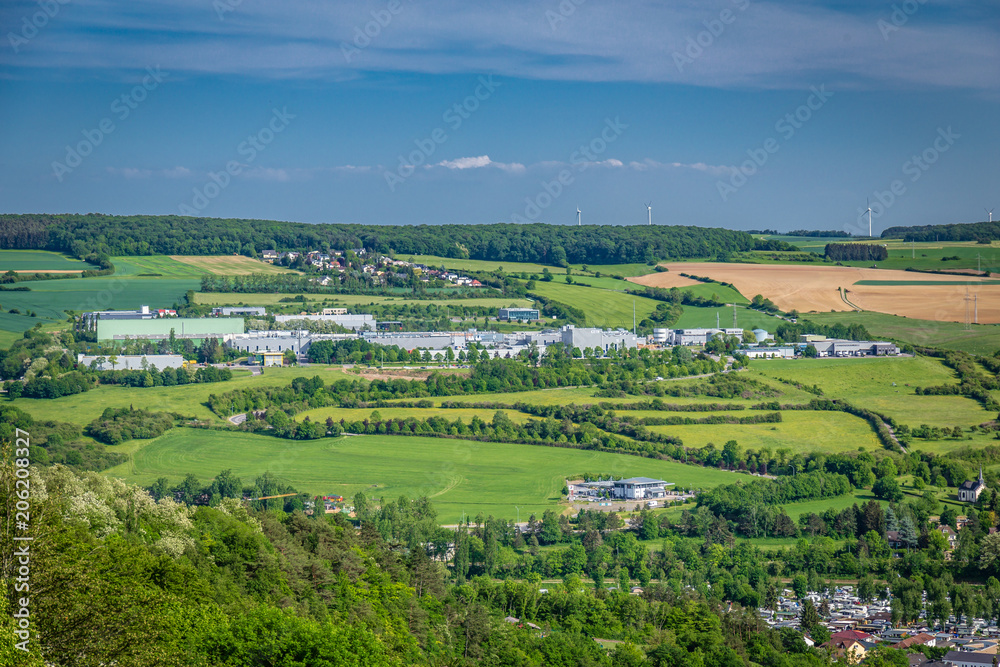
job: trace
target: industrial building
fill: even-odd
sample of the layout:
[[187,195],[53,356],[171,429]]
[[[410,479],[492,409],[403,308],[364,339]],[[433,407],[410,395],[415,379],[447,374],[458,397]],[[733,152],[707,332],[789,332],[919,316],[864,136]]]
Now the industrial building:
[[[117,355],[113,364],[108,356],[102,357],[77,354],[77,364],[89,368],[94,363],[94,369],[99,371],[112,370],[144,370],[155,368],[162,371],[167,368],[182,368],[185,362],[183,356],[179,355]],[[104,360],[98,363],[99,358]]]
[[540,319],[540,313],[538,309],[526,308],[501,308],[498,312],[498,320],[505,321],[535,321]]
[[694,328],[692,329],[676,329],[672,331],[667,343],[673,345],[683,345],[687,346],[696,345],[705,345],[713,338],[718,335],[725,335],[734,336],[741,341],[743,340],[743,329],[739,328]]
[[639,500],[665,498],[665,487],[674,485],[664,481],[646,477],[633,477],[614,481],[613,490],[613,497],[631,500]]
[[577,348],[581,350],[588,348],[599,350],[606,352],[612,349],[636,348],[638,344],[638,337],[630,332],[622,329],[612,330],[607,330],[592,328],[578,328],[572,325],[565,325],[560,330],[562,344],[570,349]]
[[97,320],[97,341],[113,340],[118,341],[129,339],[162,340],[168,339],[172,336],[177,339],[189,339],[200,341],[209,338],[224,340],[229,336],[244,333],[244,318],[167,318],[145,319],[107,319],[103,317]]
[[809,344],[816,348],[819,357],[850,357],[873,356],[894,356],[900,354],[899,348],[893,343],[881,341],[853,341],[837,339],[810,340]]
[[[282,354],[289,349],[297,354],[306,353],[310,344],[319,337],[311,335],[307,331],[253,331],[245,334],[241,333],[230,337],[226,341],[226,347],[251,354],[262,352],[273,352]],[[347,335],[346,337],[353,338],[353,336]]]
[[231,316],[235,315],[244,316],[265,316],[266,312],[265,307],[240,306],[234,307],[224,306],[213,308],[212,313],[215,316]]
[[751,359],[767,359],[772,358],[791,359],[795,357],[798,352],[794,347],[752,347],[744,350],[740,350],[739,353],[744,355]]
[[275,315],[275,323],[284,323],[299,320],[331,322],[345,328],[355,330],[368,330],[375,331],[377,328],[377,323],[374,317],[369,314],[302,314],[298,315]]
[[150,311],[149,305],[143,305],[137,310],[116,310],[96,311],[86,312],[82,314],[82,324],[84,329],[90,331],[96,329],[98,320],[147,320],[157,318],[157,311]]

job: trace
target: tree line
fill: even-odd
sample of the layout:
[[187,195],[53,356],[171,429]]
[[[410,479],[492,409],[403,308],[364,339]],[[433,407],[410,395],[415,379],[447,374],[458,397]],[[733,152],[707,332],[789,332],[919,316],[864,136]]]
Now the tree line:
[[888,251],[883,245],[873,244],[851,243],[830,243],[825,246],[825,256],[832,261],[882,261],[888,258]]
[[69,252],[78,257],[99,251],[111,256],[166,254],[171,255],[223,255],[240,254],[257,257],[265,250],[348,249],[362,248],[381,253],[425,254],[456,258],[526,262],[560,266],[570,263],[619,264],[689,257],[711,257],[755,249],[755,240],[749,233],[724,229],[677,226],[560,226],[541,224],[434,225],[404,226],[340,224],[313,224],[259,220],[202,218],[171,216],[138,216],[25,214],[0,216],[0,248],[45,249]]

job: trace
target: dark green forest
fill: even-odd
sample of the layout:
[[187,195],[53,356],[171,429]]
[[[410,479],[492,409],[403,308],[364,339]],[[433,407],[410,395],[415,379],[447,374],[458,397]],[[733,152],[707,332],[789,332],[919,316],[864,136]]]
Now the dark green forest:
[[887,228],[881,235],[882,238],[901,238],[905,241],[916,241],[920,242],[935,241],[988,241],[1000,239],[1000,221],[959,224],[934,225],[922,226],[899,226]]
[[314,224],[257,220],[198,218],[171,216],[138,216],[25,214],[21,215],[0,215],[0,249],[43,249],[68,252],[80,258],[96,252],[112,256],[167,254],[192,255],[240,254],[255,257],[267,249],[286,250],[364,248],[371,251],[404,254],[428,254],[456,258],[532,262],[554,265],[569,263],[615,264],[690,257],[715,257],[755,249],[755,241],[748,233],[723,229],[674,226],[557,226],[544,224],[434,225],[404,226],[341,224]]

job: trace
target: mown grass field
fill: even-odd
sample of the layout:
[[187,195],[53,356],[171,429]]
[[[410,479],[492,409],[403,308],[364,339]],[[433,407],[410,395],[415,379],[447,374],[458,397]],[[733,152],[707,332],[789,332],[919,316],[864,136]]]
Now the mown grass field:
[[172,278],[198,278],[211,272],[192,265],[180,262],[168,256],[158,255],[151,256],[126,256],[116,257],[111,260],[116,268],[115,276],[132,277],[142,275],[158,274],[163,277]]
[[633,321],[633,304],[635,308],[635,320],[639,321],[654,310],[658,302],[650,299],[608,290],[567,284],[556,279],[550,282],[538,281],[534,291],[540,295],[580,309],[586,314],[587,324],[591,326],[614,328],[620,327],[631,329]]
[[[820,515],[828,509],[840,511],[856,504],[860,505],[876,498],[868,490],[860,489],[850,494],[838,497],[795,503],[790,503],[782,505],[788,515],[797,523],[800,515],[815,513]],[[884,501],[878,501],[883,505],[888,504]]]
[[100,277],[27,282],[21,284],[29,287],[31,291],[12,291],[0,292],[0,302],[5,312],[15,307],[23,313],[29,310],[35,311],[40,319],[65,320],[67,309],[78,312],[101,309],[135,309],[144,304],[154,308],[168,308],[182,299],[186,291],[199,289],[200,281],[191,279],[151,278],[124,278],[112,277]]
[[[860,446],[871,451],[882,448],[867,422],[850,414],[835,412],[783,411],[783,421],[779,423],[745,424],[706,424],[671,426],[648,426],[651,431],[681,438],[685,446],[699,448],[711,443],[721,450],[726,441],[735,440],[745,449],[767,447],[773,452],[780,448],[790,449],[793,453],[857,451]],[[734,414],[749,416],[758,412],[742,411]],[[703,413],[691,413],[692,418]]]
[[971,325],[967,331],[963,322],[944,322],[915,319],[873,312],[810,313],[805,319],[821,324],[829,324],[841,323],[848,325],[855,322],[863,325],[876,337],[886,337],[911,343],[915,345],[960,350],[983,355],[991,355],[1000,349],[1000,325]]
[[753,372],[771,378],[784,378],[809,386],[816,384],[830,397],[840,397],[860,406],[864,406],[889,415],[902,423],[912,426],[923,424],[952,427],[958,425],[966,427],[993,419],[996,415],[986,411],[974,400],[960,396],[918,396],[914,394],[914,386],[950,385],[957,382],[953,372],[936,359],[924,357],[902,358],[763,360],[752,363]]
[[5,249],[0,251],[0,273],[12,270],[19,272],[52,271],[81,271],[97,267],[85,262],[61,253],[39,250],[11,250]]
[[[491,422],[497,410],[465,408],[443,410],[430,408],[404,408],[400,407],[372,409],[368,408],[348,409],[333,407],[311,409],[296,416],[296,419],[301,420],[307,417],[314,421],[325,421],[329,416],[338,422],[342,419],[349,421],[361,421],[371,418],[373,412],[378,412],[382,419],[405,419],[413,417],[419,420],[440,416],[452,421],[461,418],[466,424],[470,423],[473,417],[477,417],[486,422]],[[521,423],[535,418],[519,411],[511,410],[503,410],[514,423]]]
[[541,275],[545,268],[554,273],[565,273],[565,268],[528,262],[498,261],[467,259],[459,259],[428,255],[397,255],[397,259],[423,264],[432,268],[439,268],[443,266],[448,269],[459,271],[475,271],[492,272],[501,269],[506,273],[525,273]]
[[172,256],[168,258],[177,262],[208,273],[220,275],[248,275],[254,273],[272,274],[293,273],[299,273],[292,270],[240,255],[224,255],[222,256]]
[[349,498],[361,490],[371,497],[394,499],[402,495],[431,497],[443,524],[480,512],[509,519],[517,518],[519,507],[521,520],[557,506],[565,478],[584,472],[609,472],[619,476],[651,476],[675,482],[679,486],[707,488],[743,478],[732,473],[625,455],[539,446],[475,442],[453,439],[391,436],[360,436],[308,441],[290,441],[260,435],[179,428],[152,440],[133,453],[131,461],[107,472],[133,483],[149,485],[162,476],[177,484],[189,471],[206,483],[223,469],[231,469],[246,482],[267,471],[309,494],[339,494]]

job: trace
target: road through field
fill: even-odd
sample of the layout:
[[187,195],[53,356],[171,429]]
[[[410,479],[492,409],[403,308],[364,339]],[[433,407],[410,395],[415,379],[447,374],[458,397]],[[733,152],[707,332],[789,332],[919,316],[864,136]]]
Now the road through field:
[[[975,309],[975,299],[978,294],[978,322],[983,323],[1000,323],[1000,286],[987,279],[880,269],[834,266],[703,263],[670,263],[665,265],[670,271],[628,279],[638,284],[657,287],[683,286],[685,279],[679,273],[702,276],[733,284],[747,298],[760,294],[768,298],[784,311],[823,312],[850,310],[850,306],[841,298],[840,288],[846,288],[850,302],[865,310],[939,321],[964,321],[966,312],[966,289],[970,295],[970,313]],[[920,285],[886,284],[892,282],[907,283],[919,280]],[[883,284],[856,284],[861,281],[877,281]]]

